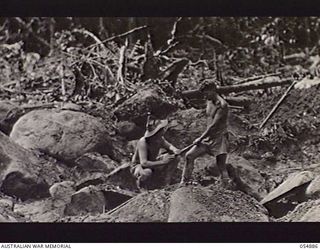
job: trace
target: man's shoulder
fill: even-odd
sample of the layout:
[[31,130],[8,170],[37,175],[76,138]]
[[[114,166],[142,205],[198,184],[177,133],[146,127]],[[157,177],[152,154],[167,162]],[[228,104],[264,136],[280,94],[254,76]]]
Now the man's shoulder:
[[146,138],[144,137],[142,137],[138,140],[137,144],[138,146],[143,145],[147,144],[146,143]]

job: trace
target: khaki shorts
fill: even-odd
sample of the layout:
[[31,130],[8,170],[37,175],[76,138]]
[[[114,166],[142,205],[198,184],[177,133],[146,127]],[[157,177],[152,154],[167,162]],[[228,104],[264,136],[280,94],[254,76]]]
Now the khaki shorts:
[[202,142],[201,144],[205,146],[207,150],[207,153],[213,156],[215,156],[223,154],[227,154],[229,151],[229,138],[228,133],[224,133],[222,134],[217,136],[213,138],[205,138]]

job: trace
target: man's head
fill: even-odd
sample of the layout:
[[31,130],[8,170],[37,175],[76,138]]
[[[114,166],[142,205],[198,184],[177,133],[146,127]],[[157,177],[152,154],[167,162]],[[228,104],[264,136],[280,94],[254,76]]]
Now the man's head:
[[151,124],[148,125],[148,128],[146,132],[145,133],[144,137],[147,138],[154,138],[163,136],[166,130],[166,128],[168,124],[168,120],[161,120],[159,121],[155,121]]
[[209,99],[213,99],[217,97],[217,87],[215,82],[213,81],[209,81],[205,80],[201,85],[199,90],[204,96],[204,98]]

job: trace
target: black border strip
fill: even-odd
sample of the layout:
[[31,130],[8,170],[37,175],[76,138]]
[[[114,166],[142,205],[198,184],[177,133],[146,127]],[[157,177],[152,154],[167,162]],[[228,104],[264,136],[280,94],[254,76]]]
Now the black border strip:
[[319,16],[320,10],[320,4],[315,0],[160,0],[66,0],[56,0],[52,1],[34,0],[0,0],[0,15],[3,16],[167,16],[260,16]]
[[30,223],[22,224],[6,224],[0,224],[0,242],[49,242],[72,243],[139,243],[222,243],[303,243],[320,242],[319,223],[179,223],[112,223],[113,224],[105,223],[80,223],[58,224],[44,223],[34,224]]

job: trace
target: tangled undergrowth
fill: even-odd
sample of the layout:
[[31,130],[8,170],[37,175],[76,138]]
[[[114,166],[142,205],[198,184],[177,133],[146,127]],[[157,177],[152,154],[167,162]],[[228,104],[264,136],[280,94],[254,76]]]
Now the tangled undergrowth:
[[[50,54],[45,57],[33,52],[25,53],[23,49],[23,41],[12,44],[0,44],[0,72],[2,76],[0,90],[0,97],[4,100],[9,100],[23,104],[33,104],[70,101],[84,105],[94,106],[115,107],[136,93],[137,90],[153,81],[166,91],[173,93],[170,79],[166,79],[166,75],[159,77],[161,73],[166,72],[167,66],[174,63],[179,59],[164,57],[155,53],[148,40],[144,45],[139,40],[134,44],[129,45],[127,40],[122,44],[118,44],[112,40],[103,43],[96,36],[84,29],[76,29],[72,31],[65,31],[60,34],[56,34],[57,38],[56,43],[57,48]],[[94,43],[86,47],[75,39],[80,34],[87,39],[91,39]],[[154,62],[158,69],[150,69]],[[174,76],[180,72],[173,72]]]

